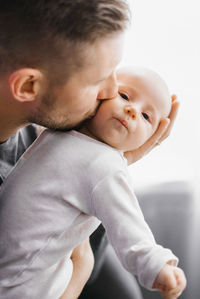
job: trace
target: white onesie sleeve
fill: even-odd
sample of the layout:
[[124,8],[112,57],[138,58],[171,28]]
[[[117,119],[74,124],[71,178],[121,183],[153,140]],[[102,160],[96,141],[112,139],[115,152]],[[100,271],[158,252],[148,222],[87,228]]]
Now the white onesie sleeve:
[[95,216],[100,219],[105,227],[108,235],[109,240],[114,248],[117,255],[125,268],[134,275],[137,275],[140,282],[146,288],[151,290],[154,280],[166,262],[173,260],[178,261],[177,257],[172,254],[171,250],[163,248],[162,246],[156,244],[152,233],[149,227],[145,221],[136,197],[133,192],[133,191],[128,173],[120,170],[119,172],[109,175],[97,184],[93,191],[92,200]]

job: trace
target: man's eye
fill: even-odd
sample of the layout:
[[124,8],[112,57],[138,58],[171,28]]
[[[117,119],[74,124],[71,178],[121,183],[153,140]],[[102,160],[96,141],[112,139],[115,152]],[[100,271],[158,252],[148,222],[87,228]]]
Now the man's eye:
[[129,99],[127,95],[122,93],[119,93],[120,95],[123,99],[128,101]]
[[144,118],[145,119],[149,121],[149,117],[148,114],[144,113],[142,113],[142,115]]

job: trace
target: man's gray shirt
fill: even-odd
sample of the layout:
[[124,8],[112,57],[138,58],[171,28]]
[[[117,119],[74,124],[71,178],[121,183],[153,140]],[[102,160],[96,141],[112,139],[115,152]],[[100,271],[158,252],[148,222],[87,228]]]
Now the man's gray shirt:
[[1,185],[8,175],[9,173],[15,165],[18,160],[25,151],[33,142],[36,138],[37,137],[36,128],[32,124],[21,129],[15,134],[11,137],[5,142],[0,144],[0,185]]

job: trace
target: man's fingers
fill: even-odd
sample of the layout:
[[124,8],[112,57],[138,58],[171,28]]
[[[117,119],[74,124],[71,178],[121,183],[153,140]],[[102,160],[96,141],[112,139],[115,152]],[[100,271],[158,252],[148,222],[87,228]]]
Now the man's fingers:
[[173,101],[177,100],[177,95],[176,94],[172,94],[171,97],[172,102],[175,102]]
[[161,142],[168,137],[173,127],[176,117],[177,116],[180,104],[177,100],[174,100],[172,103],[171,111],[169,116],[170,122],[169,126],[168,127],[164,133],[161,137],[159,141],[160,142]]
[[170,124],[170,120],[167,118],[165,118],[161,120],[158,128],[154,134],[153,134],[151,138],[150,137],[144,145],[143,145],[145,153],[147,153],[159,142],[160,142],[162,137],[165,133],[167,129]]

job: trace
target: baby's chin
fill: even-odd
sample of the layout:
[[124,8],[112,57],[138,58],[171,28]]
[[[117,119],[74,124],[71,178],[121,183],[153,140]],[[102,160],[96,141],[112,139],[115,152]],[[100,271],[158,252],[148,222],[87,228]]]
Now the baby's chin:
[[120,134],[118,130],[112,130],[114,129],[108,130],[101,130],[97,131],[91,124],[89,127],[89,132],[92,134],[93,138],[94,138],[118,150],[124,151],[125,152],[134,150],[141,146],[144,142],[140,139],[136,140],[130,140],[123,135],[125,134]]

